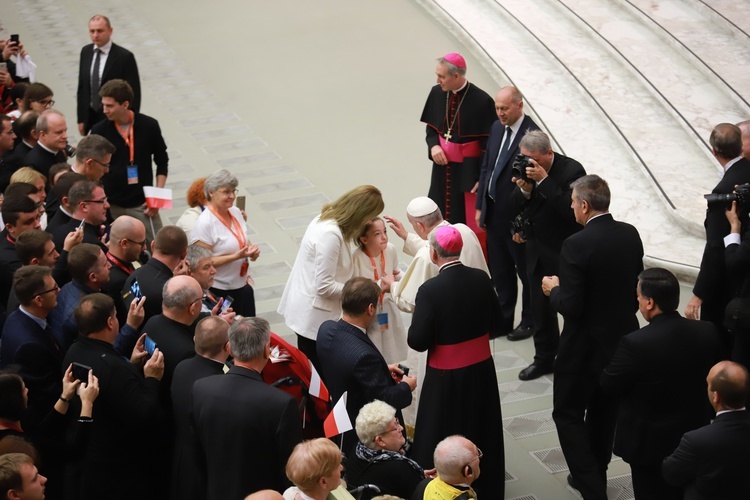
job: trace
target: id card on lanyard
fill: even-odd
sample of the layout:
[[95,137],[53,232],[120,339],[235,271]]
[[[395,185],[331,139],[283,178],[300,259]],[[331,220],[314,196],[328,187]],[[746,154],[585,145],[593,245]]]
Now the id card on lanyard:
[[[378,304],[378,311],[376,318],[379,331],[388,330],[388,313],[383,308],[384,292],[381,291]],[[380,279],[377,265],[373,257],[368,255],[374,272],[374,281],[376,282]],[[385,261],[384,252],[381,252],[380,257],[380,264],[383,275],[386,275],[385,266]]]
[[[230,213],[228,213],[230,218],[230,224],[227,224],[225,220],[217,214],[215,210],[209,206],[208,208],[221,223],[231,232],[238,242],[240,249],[247,247],[248,244],[245,232],[237,219]],[[249,266],[248,260],[244,258],[240,271],[240,276],[245,277],[247,274]]]
[[130,125],[126,131],[115,121],[115,126],[118,132],[126,144],[129,148],[129,163],[127,167],[127,183],[130,185],[135,185],[139,184],[138,169],[134,162],[134,113],[130,110]]

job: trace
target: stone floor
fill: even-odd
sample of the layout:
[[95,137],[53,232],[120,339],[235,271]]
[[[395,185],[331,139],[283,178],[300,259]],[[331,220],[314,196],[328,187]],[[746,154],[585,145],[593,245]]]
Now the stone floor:
[[[387,214],[404,218],[407,201],[427,192],[430,168],[419,118],[428,88],[434,84],[434,58],[459,50],[467,57],[470,81],[492,94],[511,81],[524,91],[528,110],[550,133],[559,149],[611,182],[615,217],[634,223],[643,235],[649,263],[667,265],[688,282],[695,274],[702,250],[703,193],[711,191],[719,169],[706,148],[707,134],[714,123],[750,116],[747,98],[749,4],[724,0],[528,0],[416,0],[412,2],[385,2],[216,0],[212,1],[6,0],[2,15],[3,36],[18,32],[38,66],[38,79],[56,90],[56,107],[68,116],[71,140],[75,144],[75,95],[80,47],[87,43],[87,21],[96,12],[110,16],[115,29],[113,39],[135,53],[143,82],[143,112],[158,119],[170,149],[170,174],[167,186],[174,190],[174,208],[163,215],[174,223],[186,206],[183,193],[193,179],[223,167],[236,174],[247,200],[251,240],[261,245],[262,257],[253,267],[258,310],[282,336],[290,333],[275,310],[304,230],[323,204],[358,184],[375,184],[384,192]],[[576,499],[565,479],[567,473],[551,417],[551,377],[520,383],[516,374],[534,358],[532,340],[515,343],[493,340],[506,431],[507,499]],[[632,499],[628,465],[615,458],[610,467],[610,499]],[[690,288],[683,287],[683,307]]]

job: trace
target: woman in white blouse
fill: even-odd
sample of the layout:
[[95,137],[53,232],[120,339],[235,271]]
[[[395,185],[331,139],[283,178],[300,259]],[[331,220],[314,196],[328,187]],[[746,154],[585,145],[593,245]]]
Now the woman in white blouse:
[[206,209],[200,215],[190,234],[190,242],[211,250],[213,254],[213,263],[216,270],[212,292],[225,298],[233,297],[232,309],[238,314],[244,316],[255,316],[255,304],[253,288],[249,285],[248,259],[254,262],[260,255],[259,246],[251,243],[247,236],[247,227],[242,213],[234,204],[237,193],[238,179],[226,170],[222,169],[215,172],[206,178],[204,189],[207,201]]
[[284,316],[286,325],[297,334],[298,347],[320,371],[315,343],[319,327],[326,320],[338,320],[341,316],[340,298],[344,284],[352,277],[353,267],[350,243],[355,242],[367,222],[382,212],[384,205],[381,193],[375,186],[364,185],[347,192],[334,202],[324,205],[321,214],[310,223],[306,231],[279,305],[278,312]]

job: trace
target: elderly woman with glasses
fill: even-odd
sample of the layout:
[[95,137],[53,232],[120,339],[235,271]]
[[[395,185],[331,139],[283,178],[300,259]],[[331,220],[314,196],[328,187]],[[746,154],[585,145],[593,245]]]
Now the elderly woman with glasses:
[[255,303],[253,290],[250,285],[249,260],[254,261],[260,256],[259,246],[251,243],[247,235],[247,228],[243,214],[234,204],[237,193],[238,179],[227,170],[222,169],[215,172],[207,177],[204,186],[206,198],[206,208],[201,214],[191,232],[189,242],[206,248],[212,252],[216,273],[211,291],[227,300],[228,296],[233,299],[232,308],[237,314],[244,316],[255,316]]
[[411,498],[416,487],[424,479],[426,474],[430,477],[434,476],[434,470],[425,472],[419,464],[404,455],[404,446],[406,442],[403,428],[396,417],[396,409],[378,399],[363,406],[357,417],[355,426],[357,435],[360,441],[356,446],[354,457],[347,457],[346,470],[349,487],[371,484],[378,486],[383,494],[388,494],[403,498]]
[[302,442],[295,447],[287,462],[286,469],[286,475],[295,486],[287,489],[284,493],[284,500],[354,500],[342,484],[341,478],[342,466],[342,455],[337,445],[325,438],[320,438]]

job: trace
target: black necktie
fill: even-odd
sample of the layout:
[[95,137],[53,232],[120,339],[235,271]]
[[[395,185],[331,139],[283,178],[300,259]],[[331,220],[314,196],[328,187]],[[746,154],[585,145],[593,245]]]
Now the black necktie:
[[489,197],[493,200],[495,200],[497,179],[499,176],[509,157],[511,141],[512,131],[510,127],[506,126],[505,129],[505,136],[499,152],[498,157],[489,182]]
[[100,60],[101,50],[95,47],[94,52],[95,56],[93,69],[91,77],[91,98],[90,102],[92,110],[101,111],[101,99],[99,95],[100,85]]

